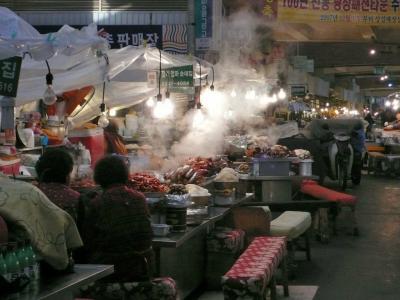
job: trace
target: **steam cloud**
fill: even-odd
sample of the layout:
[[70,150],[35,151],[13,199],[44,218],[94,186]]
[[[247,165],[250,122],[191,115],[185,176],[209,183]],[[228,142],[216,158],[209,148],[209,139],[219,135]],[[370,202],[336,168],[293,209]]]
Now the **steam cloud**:
[[[214,156],[222,153],[224,146],[224,138],[228,133],[230,127],[260,135],[268,135],[271,144],[275,143],[281,134],[271,127],[255,131],[254,126],[264,120],[260,115],[275,100],[270,97],[272,88],[276,85],[280,74],[285,72],[286,63],[281,61],[261,64],[257,65],[257,60],[266,60],[265,52],[270,51],[271,30],[266,26],[265,20],[247,11],[242,11],[225,19],[223,26],[223,40],[221,45],[220,62],[215,66],[216,82],[216,89],[213,93],[206,88],[201,97],[201,102],[204,106],[203,123],[199,126],[192,125],[195,114],[200,112],[193,111],[185,115],[187,132],[180,141],[172,147],[171,155],[179,162],[182,157],[195,156]],[[256,64],[252,66],[246,61],[250,55],[254,57]]]

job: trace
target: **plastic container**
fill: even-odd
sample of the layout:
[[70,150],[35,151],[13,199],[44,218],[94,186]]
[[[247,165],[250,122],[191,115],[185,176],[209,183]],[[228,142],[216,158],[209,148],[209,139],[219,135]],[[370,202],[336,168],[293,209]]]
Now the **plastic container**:
[[0,160],[0,172],[1,172],[7,175],[17,175],[19,174],[20,164],[20,159],[15,159],[17,160],[5,161]]
[[307,160],[301,160],[299,163],[299,175],[302,176],[312,176],[312,168],[313,160],[309,159],[305,159]]
[[91,162],[92,168],[98,160],[104,156],[105,152],[105,143],[104,136],[102,128],[96,128],[94,129],[89,129],[73,130],[69,132],[68,138],[72,143],[76,143],[81,142],[90,152],[91,158]]
[[182,232],[186,231],[187,225],[187,207],[180,207],[168,206],[166,210],[166,223],[171,226],[171,230],[177,232]]
[[166,224],[152,224],[152,228],[154,236],[163,237],[168,235],[170,231],[170,226]]
[[291,160],[289,159],[284,159],[262,158],[254,158],[253,160],[252,175],[255,176],[289,176],[290,166]]

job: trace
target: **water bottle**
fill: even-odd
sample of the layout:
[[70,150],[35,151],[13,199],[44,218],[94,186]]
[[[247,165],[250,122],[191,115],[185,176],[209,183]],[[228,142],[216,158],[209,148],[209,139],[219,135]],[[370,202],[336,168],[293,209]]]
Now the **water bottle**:
[[6,265],[8,272],[10,276],[10,280],[11,282],[16,280],[19,276],[20,270],[20,264],[15,251],[16,250],[16,246],[15,245],[11,245],[8,247],[8,251],[6,257]]
[[39,263],[36,255],[31,245],[27,248],[27,254],[29,261],[29,277],[33,279],[39,279],[40,272]]
[[3,256],[3,253],[0,252],[0,276],[4,278],[6,281],[10,282],[10,274],[8,273],[7,266],[6,262]]
[[27,249],[24,243],[21,243],[21,244],[17,252],[17,257],[19,261],[21,270],[21,275],[23,274],[29,277],[29,258],[27,254]]

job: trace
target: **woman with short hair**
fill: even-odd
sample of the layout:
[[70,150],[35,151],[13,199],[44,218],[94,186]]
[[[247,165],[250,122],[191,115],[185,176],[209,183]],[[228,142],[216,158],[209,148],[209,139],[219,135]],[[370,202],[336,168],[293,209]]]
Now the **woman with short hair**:
[[[118,156],[111,155],[103,158],[97,162],[94,172],[94,181],[100,185],[103,191],[94,198],[85,200],[83,212],[82,219],[81,233],[84,244],[84,250],[85,263],[94,264],[113,264],[115,270],[114,274],[90,286],[83,296],[98,299],[136,299],[140,294],[140,299],[176,299],[176,292],[174,280],[168,278],[152,280],[153,251],[152,247],[152,232],[150,216],[144,195],[127,187],[129,173],[125,161]],[[137,285],[136,282],[145,282],[146,288]],[[155,291],[165,293],[160,297]],[[149,297],[144,295],[154,295]]]
[[47,149],[37,162],[35,167],[38,177],[39,182],[38,187],[51,201],[62,209],[66,211],[76,220],[77,218],[77,207],[80,194],[69,187],[71,173],[72,173],[74,163],[71,155],[65,150],[54,148],[56,149]]

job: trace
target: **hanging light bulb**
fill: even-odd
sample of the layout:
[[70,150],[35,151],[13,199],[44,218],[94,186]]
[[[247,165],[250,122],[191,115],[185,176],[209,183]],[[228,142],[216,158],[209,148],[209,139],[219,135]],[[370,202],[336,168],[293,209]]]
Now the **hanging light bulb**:
[[205,117],[201,109],[201,106],[198,106],[196,110],[195,108],[194,118],[193,116],[193,122],[192,124],[194,128],[198,128],[201,127],[204,122],[205,118]]
[[46,76],[46,83],[47,87],[43,95],[43,102],[47,105],[53,105],[57,101],[57,97],[54,91],[52,86],[53,80],[53,75],[52,75],[48,61],[47,60],[45,61],[48,69],[48,73]]
[[246,100],[252,100],[256,98],[256,94],[255,90],[250,90],[246,92],[245,97]]
[[387,107],[390,107],[391,105],[391,103],[388,99],[385,103],[386,108]]
[[109,119],[107,117],[105,111],[104,114],[103,112],[99,118],[98,122],[98,126],[103,127],[101,128],[106,128],[109,124]]
[[151,97],[146,101],[146,106],[152,108],[150,107],[154,107],[155,103],[154,99],[155,98]]
[[234,90],[236,89],[233,89],[230,95],[231,95],[232,98],[235,98],[237,95],[236,91]]
[[47,105],[51,105],[55,104],[57,100],[57,96],[54,91],[52,87],[52,85],[47,85],[47,87],[44,94],[43,95],[43,102]]
[[215,89],[214,84],[214,78],[215,80],[214,76],[215,78],[214,68],[215,67],[211,66],[212,70],[212,82],[210,88],[211,91],[214,91],[214,87]]
[[287,95],[283,88],[281,88],[278,93],[278,95],[277,95],[279,100],[284,100],[287,96]]
[[271,103],[276,103],[278,100],[278,96],[275,94],[273,94],[270,99]]
[[174,110],[174,105],[170,98],[167,98],[164,102],[164,109],[166,117],[168,117],[172,115]]
[[101,114],[98,121],[98,126],[99,126],[103,128],[107,127],[109,125],[109,121],[107,117],[106,110],[105,101],[104,103],[105,97],[105,82],[103,82],[103,88],[102,99],[102,103],[100,104],[100,108]]
[[117,110],[113,108],[114,109],[110,109],[109,112],[109,116],[111,117],[115,117],[117,113]]

